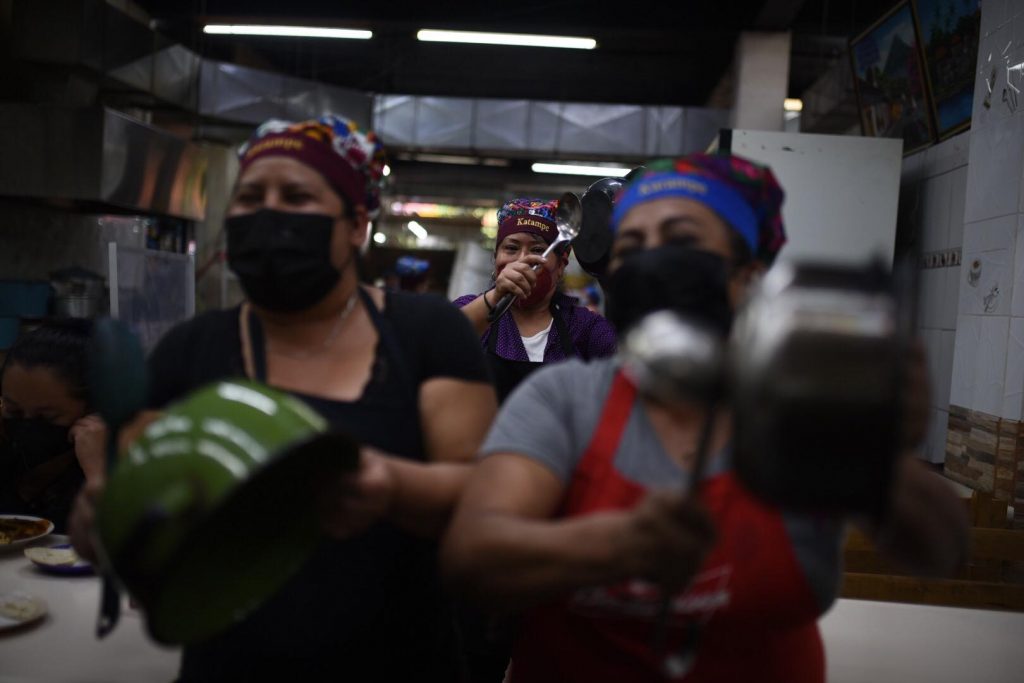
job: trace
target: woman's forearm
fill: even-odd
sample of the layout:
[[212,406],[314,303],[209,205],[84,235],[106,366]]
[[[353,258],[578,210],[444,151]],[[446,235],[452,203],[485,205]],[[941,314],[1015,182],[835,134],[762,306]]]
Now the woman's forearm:
[[388,465],[394,487],[389,517],[395,524],[419,536],[437,537],[447,525],[456,502],[472,471],[474,465],[459,463],[422,463],[389,456]]
[[867,525],[869,535],[873,537],[880,551],[900,566],[917,574],[938,577],[952,575],[966,560],[969,535],[969,523],[963,505],[946,481],[940,476],[927,470],[911,456],[906,455],[897,463],[890,508],[881,523]]
[[493,289],[485,292],[472,301],[461,307],[461,311],[466,315],[478,336],[483,335],[489,327],[488,316],[490,312],[488,301],[492,306],[498,303],[495,297],[495,292]]
[[483,513],[469,524],[455,524],[448,532],[442,550],[442,566],[448,582],[456,591],[496,609],[519,610],[526,606],[582,587],[612,583],[625,577],[628,573],[617,560],[615,539],[623,534],[628,519],[622,512],[609,512],[555,521],[526,519],[498,513]]

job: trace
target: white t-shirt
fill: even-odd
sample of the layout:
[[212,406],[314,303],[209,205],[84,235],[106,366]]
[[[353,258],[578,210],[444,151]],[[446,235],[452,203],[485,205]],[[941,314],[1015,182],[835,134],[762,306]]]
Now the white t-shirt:
[[552,319],[545,329],[530,337],[523,336],[522,340],[527,353],[528,357],[531,362],[542,362],[544,357],[544,353],[553,321]]

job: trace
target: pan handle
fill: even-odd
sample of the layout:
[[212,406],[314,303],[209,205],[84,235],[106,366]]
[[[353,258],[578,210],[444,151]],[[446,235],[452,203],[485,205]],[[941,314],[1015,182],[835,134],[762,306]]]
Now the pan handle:
[[[487,319],[487,323],[492,323],[503,315],[510,307],[516,298],[514,294],[507,293],[489,313]],[[540,266],[539,264],[532,267],[532,270],[537,271]],[[550,246],[543,256],[546,257],[551,250]]]
[[[510,293],[505,295],[489,313],[486,320],[489,324],[500,318],[509,308],[515,300],[515,296]],[[550,244],[541,257],[546,259],[551,253],[562,254],[566,251],[571,241],[560,237]],[[536,271],[540,268],[540,264],[532,266],[532,270]]]
[[505,295],[489,313],[487,317],[487,322],[492,323],[503,315],[509,308],[515,300],[515,296],[510,293]]

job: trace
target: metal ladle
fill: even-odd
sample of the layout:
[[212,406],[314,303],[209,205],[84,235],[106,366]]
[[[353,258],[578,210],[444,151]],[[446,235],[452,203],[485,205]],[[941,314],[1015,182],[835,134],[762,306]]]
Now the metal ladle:
[[[541,257],[545,259],[560,246],[570,244],[578,235],[582,224],[583,214],[580,200],[574,193],[566,192],[559,199],[556,211],[556,226],[558,233],[556,238],[543,253]],[[512,294],[506,294],[488,315],[487,322],[492,323],[503,315],[513,303],[516,297]],[[538,270],[541,266],[539,264],[532,267],[534,271]]]
[[[696,499],[708,464],[716,410],[726,395],[726,364],[722,340],[707,328],[672,311],[663,310],[646,315],[628,331],[621,343],[622,370],[634,383],[640,393],[666,403],[688,402],[702,404],[706,411],[701,427],[694,461],[685,495],[690,499]],[[668,653],[668,636],[672,594],[666,591],[662,598],[655,624],[652,647],[668,678],[675,677],[688,667],[687,658],[691,656],[697,634],[692,628],[683,652]]]

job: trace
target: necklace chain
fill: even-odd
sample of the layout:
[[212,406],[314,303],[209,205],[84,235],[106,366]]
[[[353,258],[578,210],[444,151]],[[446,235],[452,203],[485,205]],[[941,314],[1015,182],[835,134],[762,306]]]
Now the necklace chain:
[[279,349],[272,349],[268,343],[268,351],[275,355],[300,360],[320,355],[327,351],[333,344],[339,334],[344,322],[354,310],[358,295],[358,291],[353,291],[346,304],[337,318],[330,332],[319,347],[311,350],[291,351],[286,351]]

